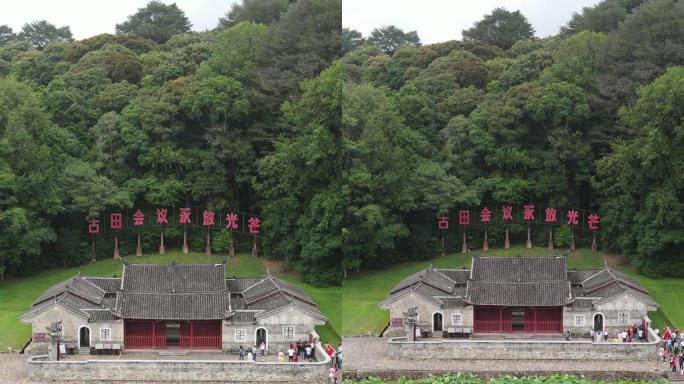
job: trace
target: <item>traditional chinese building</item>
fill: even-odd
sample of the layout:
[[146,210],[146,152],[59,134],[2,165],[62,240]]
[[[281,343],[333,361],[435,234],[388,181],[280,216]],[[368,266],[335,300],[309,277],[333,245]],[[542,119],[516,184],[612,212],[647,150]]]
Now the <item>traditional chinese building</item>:
[[295,286],[268,275],[260,278],[225,278],[225,264],[171,265],[124,264],[122,278],[108,278],[77,276],[51,287],[40,296],[20,319],[24,323],[31,324],[33,329],[32,350],[45,350],[47,346],[45,337],[46,327],[56,320],[62,322],[62,343],[84,348],[116,345],[123,349],[164,349],[168,348],[234,350],[240,345],[247,347],[265,342],[271,351],[287,345],[293,340],[307,340],[316,325],[325,325],[326,318],[311,299]]
[[423,331],[439,336],[445,332],[464,333],[561,333],[569,329],[572,333],[589,334],[591,329],[598,330],[608,328],[612,335],[630,325],[641,323],[647,312],[657,310],[657,304],[643,287],[629,276],[608,267],[598,270],[567,270],[566,257],[473,257],[470,269],[443,269],[427,268],[404,279],[391,290],[388,297],[378,306],[390,311],[390,325],[387,335],[404,334],[403,313],[411,307],[418,307],[418,327]]

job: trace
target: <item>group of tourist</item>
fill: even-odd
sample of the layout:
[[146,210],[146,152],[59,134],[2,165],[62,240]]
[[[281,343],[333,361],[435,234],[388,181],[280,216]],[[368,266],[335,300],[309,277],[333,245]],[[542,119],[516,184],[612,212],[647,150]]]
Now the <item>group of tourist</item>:
[[[629,343],[634,342],[644,342],[648,340],[646,329],[643,325],[633,324],[614,335],[612,341]],[[611,336],[608,329],[604,327],[603,331],[599,330],[597,331],[591,330],[590,335],[593,342],[609,341]]]
[[[290,343],[288,350],[286,351],[288,359],[288,362],[300,362],[307,361],[311,362],[315,357],[315,345],[313,342],[309,343],[300,340],[300,341]],[[284,362],[285,354],[281,349],[278,354],[278,362]]]
[[[253,345],[250,350],[246,350],[241,344],[238,349],[239,356],[239,360],[245,360],[245,355],[247,358],[247,360],[256,362],[258,354],[257,353],[257,346]],[[258,350],[260,351],[260,355],[263,362],[266,354],[266,345],[263,341],[259,346]]]
[[329,370],[328,368],[329,383],[335,384],[338,383],[340,376],[340,371],[342,367],[343,357],[343,351],[342,342],[340,342],[337,351],[330,343],[324,343],[323,348],[331,359]]
[[[659,356],[665,364],[666,362],[673,373],[679,371],[680,375],[684,375],[684,340],[679,329],[676,328],[672,329],[666,327],[662,335],[661,344],[658,350]],[[659,335],[659,330],[655,328],[654,332]]]

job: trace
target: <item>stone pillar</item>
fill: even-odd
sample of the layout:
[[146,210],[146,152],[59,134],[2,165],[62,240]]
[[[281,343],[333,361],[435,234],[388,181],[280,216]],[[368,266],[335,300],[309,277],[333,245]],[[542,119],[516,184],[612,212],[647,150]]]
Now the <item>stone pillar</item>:
[[205,251],[205,255],[207,256],[211,256],[212,254],[211,247],[210,232],[208,229],[207,234]]
[[189,252],[189,250],[187,240],[187,231],[185,227],[184,226],[183,240],[182,253],[184,254],[188,254]]
[[164,234],[162,231],[160,235],[160,239],[159,254],[161,255],[165,254],[164,236]]
[[462,247],[462,253],[464,254],[468,253],[467,239],[466,234],[467,233],[463,232]]
[[553,237],[553,233],[552,228],[553,227],[549,226],[549,232],[548,243],[548,247],[547,245],[548,250],[553,250],[554,248]]
[[532,248],[531,234],[531,230],[529,225],[528,223],[527,234],[527,239],[526,246],[528,249]]
[[253,245],[252,249],[251,254],[252,257],[256,257],[258,256],[257,249],[256,239],[256,235],[254,235],[253,240]]
[[574,233],[574,228],[571,227],[571,236],[570,247],[570,251],[573,252],[576,250],[575,240]]
[[505,231],[505,238],[504,249],[510,249],[509,232],[508,226]]
[[137,238],[137,243],[136,252],[136,256],[142,256],[142,252],[141,237],[140,233],[138,231]]
[[96,254],[95,239],[96,238],[92,237],[91,244],[91,262],[95,262],[96,260]]
[[484,237],[483,246],[483,250],[486,251],[489,249],[488,236],[488,232],[486,227],[485,225]]
[[114,259],[119,259],[121,258],[118,245],[118,238],[116,235],[114,239],[115,243],[115,244],[113,256]]
[[231,233],[230,241],[229,254],[229,258],[231,258],[235,256],[234,241],[233,234]]
[[597,252],[596,231],[593,231],[593,235],[592,244],[591,248],[593,253]]

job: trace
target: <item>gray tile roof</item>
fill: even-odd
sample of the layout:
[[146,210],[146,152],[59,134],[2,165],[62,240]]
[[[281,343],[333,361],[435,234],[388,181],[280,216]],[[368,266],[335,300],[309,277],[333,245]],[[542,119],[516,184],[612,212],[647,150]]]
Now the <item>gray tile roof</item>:
[[227,289],[231,292],[241,292],[253,285],[263,280],[263,278],[226,278],[226,285]]
[[123,275],[123,290],[131,292],[214,292],[226,290],[225,269],[224,264],[186,264],[164,265],[142,264],[129,264],[125,263]]
[[113,321],[118,320],[118,316],[117,318],[112,311],[107,309],[108,310],[85,310],[83,311],[89,315],[89,322],[98,322]]
[[588,299],[576,298],[572,304],[570,305],[574,308],[579,309],[591,309],[593,306],[593,301],[592,299]]
[[499,282],[469,281],[465,300],[471,304],[476,305],[511,306],[562,306],[570,303],[571,299],[570,285],[568,281],[546,282]]
[[419,271],[400,281],[390,292],[391,293],[398,292],[406,288],[419,283],[424,283],[442,291],[444,293],[450,293],[457,283],[449,277],[452,273],[447,270],[443,269],[438,270],[430,267],[426,269]]
[[130,319],[182,320],[200,320],[223,319],[228,311],[229,307],[229,292],[193,293],[146,293],[120,292],[115,311],[119,317]]
[[445,275],[457,284],[461,285],[465,285],[470,276],[470,269],[437,269],[437,271]]
[[[626,292],[651,303],[655,303],[651,296],[633,277],[611,269],[567,270],[566,258],[562,256],[555,257],[472,257],[472,281],[470,270],[462,269],[436,269],[428,268],[412,274],[394,286],[385,300],[378,305],[386,309],[388,304],[411,292],[434,302],[441,302],[443,308],[454,305],[471,305],[534,306],[556,306],[571,305],[576,308],[593,305],[591,299],[579,301],[581,297],[592,297],[594,303]],[[454,282],[447,293],[433,287],[448,288],[447,281]]]
[[246,312],[239,311],[232,313],[229,317],[229,318],[233,323],[252,324],[255,320],[255,312]]
[[321,319],[326,319],[316,306],[314,301],[296,286],[268,275],[261,278],[225,278],[223,264],[205,265],[153,265],[124,263],[123,278],[74,277],[49,288],[21,318],[24,319],[56,303],[93,321],[103,321],[116,318],[137,319],[182,320],[222,319],[230,315],[231,311],[256,310],[262,314],[276,311],[286,306],[294,306]]
[[566,257],[558,256],[560,257],[473,257],[472,262],[472,279],[476,281],[505,282],[531,282],[554,281],[567,281],[566,268]]
[[462,308],[466,306],[466,304],[462,298],[460,297],[451,297],[447,298],[439,298],[442,302],[441,308],[445,309]]
[[121,278],[109,278],[89,277],[85,277],[86,280],[92,283],[108,293],[114,293],[120,288],[121,284]]

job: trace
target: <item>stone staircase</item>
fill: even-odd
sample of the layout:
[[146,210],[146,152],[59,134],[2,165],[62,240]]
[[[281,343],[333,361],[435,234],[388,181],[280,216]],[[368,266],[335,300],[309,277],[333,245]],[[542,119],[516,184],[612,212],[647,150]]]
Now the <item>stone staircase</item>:
[[669,372],[667,376],[667,379],[669,383],[684,383],[684,375],[680,375],[679,372]]
[[90,348],[86,347],[80,347],[78,350],[77,354],[80,355],[89,355],[90,353]]

